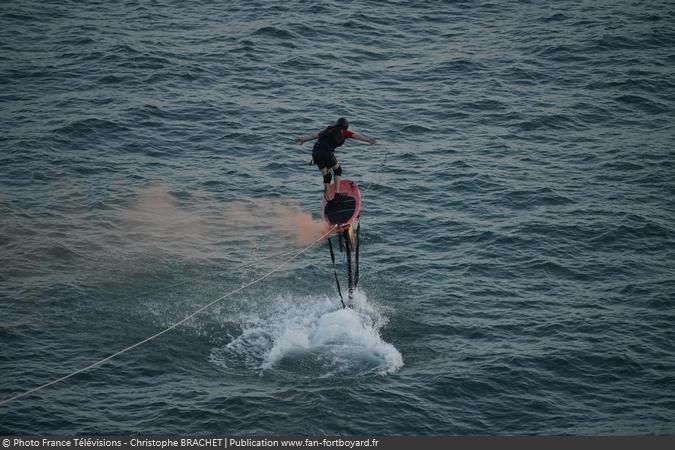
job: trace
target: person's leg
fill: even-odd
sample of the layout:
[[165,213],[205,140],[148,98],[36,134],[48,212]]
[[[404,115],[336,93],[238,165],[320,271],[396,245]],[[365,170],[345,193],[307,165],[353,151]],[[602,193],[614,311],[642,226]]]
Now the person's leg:
[[324,196],[326,196],[328,192],[328,188],[330,184],[332,176],[329,171],[329,167],[321,167],[320,169],[323,176],[324,190]]
[[336,195],[340,193],[340,183],[342,170],[340,164],[336,161],[334,165],[330,168],[332,169],[335,176],[335,181],[334,179],[335,187],[335,193]]

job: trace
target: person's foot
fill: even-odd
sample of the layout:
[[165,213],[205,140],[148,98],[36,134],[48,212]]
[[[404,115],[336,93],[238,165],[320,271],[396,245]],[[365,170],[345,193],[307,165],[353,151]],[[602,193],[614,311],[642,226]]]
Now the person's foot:
[[333,196],[333,200],[338,200],[345,197],[345,195],[341,193],[335,193],[334,198]]

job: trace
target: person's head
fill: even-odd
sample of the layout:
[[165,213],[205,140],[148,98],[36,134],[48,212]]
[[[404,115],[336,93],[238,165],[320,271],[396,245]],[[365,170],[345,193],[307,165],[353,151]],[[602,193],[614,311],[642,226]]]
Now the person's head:
[[340,129],[346,129],[349,127],[349,123],[346,118],[342,117],[343,118],[339,118],[336,124],[336,127]]

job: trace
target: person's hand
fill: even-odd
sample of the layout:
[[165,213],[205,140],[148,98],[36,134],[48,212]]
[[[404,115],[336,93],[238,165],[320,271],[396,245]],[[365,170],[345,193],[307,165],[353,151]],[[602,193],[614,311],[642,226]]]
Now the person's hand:
[[371,146],[373,144],[377,144],[378,142],[378,140],[374,138],[372,138],[370,142]]
[[305,141],[300,137],[299,137],[295,139],[295,142],[298,144],[303,144]]

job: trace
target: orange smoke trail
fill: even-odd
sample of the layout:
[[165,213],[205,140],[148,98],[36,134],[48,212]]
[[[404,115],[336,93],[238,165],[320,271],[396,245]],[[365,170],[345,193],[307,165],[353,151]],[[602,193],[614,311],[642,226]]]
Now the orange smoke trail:
[[224,202],[214,200],[203,192],[193,193],[188,201],[179,202],[171,193],[169,187],[163,184],[155,184],[141,189],[132,204],[120,212],[122,221],[117,229],[119,241],[127,248],[145,253],[158,249],[186,257],[208,258],[222,256],[223,251],[230,253],[229,247],[236,244],[239,252],[249,246],[257,248],[261,245],[271,250],[286,249],[289,245],[303,246],[315,240],[328,231],[329,225],[320,219],[315,219],[295,201],[262,198],[252,199],[248,198]]

